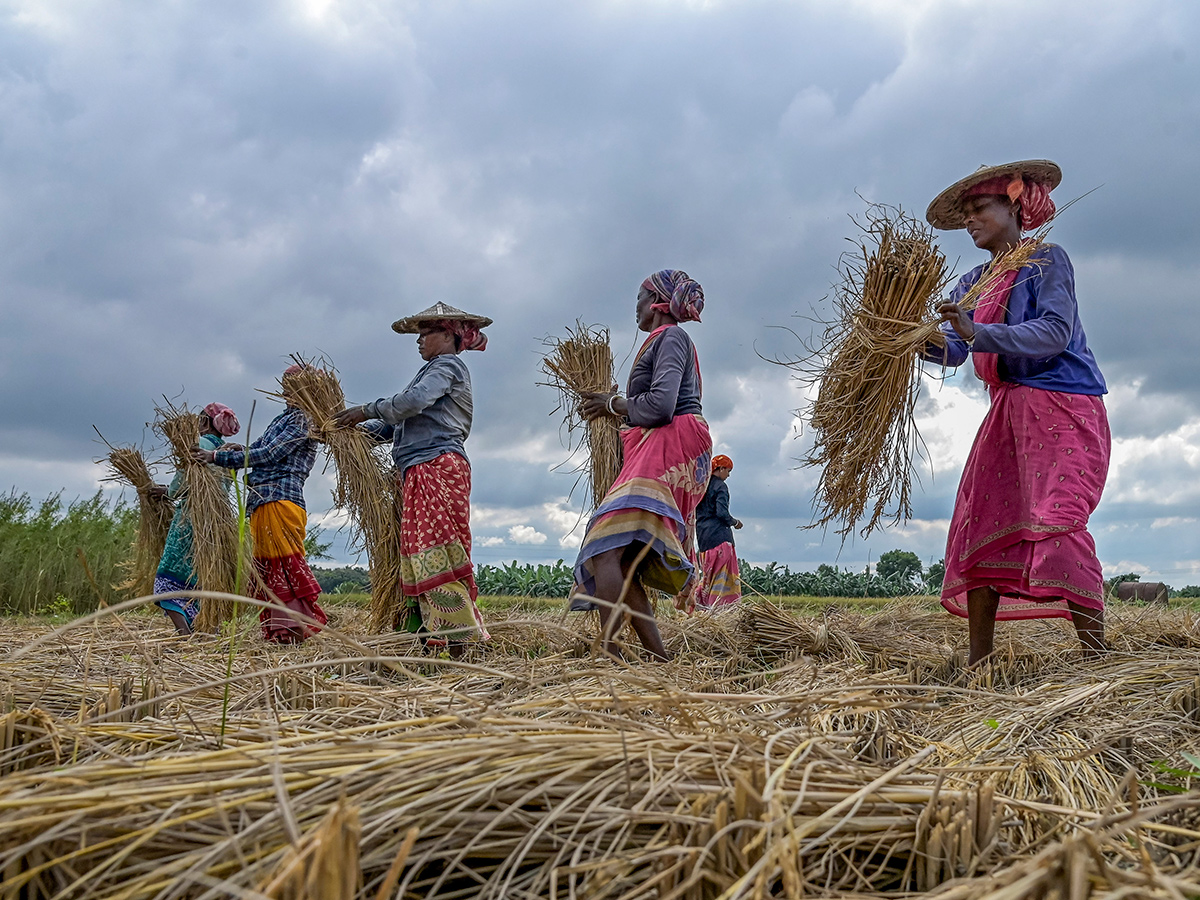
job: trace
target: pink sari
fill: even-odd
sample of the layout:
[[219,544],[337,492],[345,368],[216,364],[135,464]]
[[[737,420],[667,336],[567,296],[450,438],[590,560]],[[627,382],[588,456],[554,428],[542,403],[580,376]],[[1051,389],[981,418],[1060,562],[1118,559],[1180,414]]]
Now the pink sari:
[[[1103,575],[1087,523],[1102,494],[1108,470],[1111,440],[1105,408],[1101,396],[1050,391],[999,380],[997,355],[979,352],[972,354],[977,374],[988,384],[992,402],[966,462],[949,530],[941,604],[953,614],[967,617],[967,593],[974,588],[991,586],[1001,594],[997,620],[1072,617],[1066,599],[1090,609],[1103,609]],[[974,318],[981,324],[1003,322],[1007,300],[1018,272],[1003,278],[982,300]]]
[[[652,549],[637,571],[643,586],[674,596],[677,607],[691,609],[698,584],[695,542],[696,509],[704,495],[711,472],[712,443],[706,421],[698,414],[676,415],[669,424],[659,427],[625,426],[621,431],[624,455],[622,469],[589,522],[575,566],[576,594],[592,595],[596,586],[589,562],[599,554],[636,543],[647,544]],[[634,364],[659,336],[668,325],[653,331],[640,349]],[[590,601],[571,602],[573,611],[594,608]]]
[[696,598],[696,607],[702,609],[713,609],[737,604],[741,600],[740,570],[734,544],[728,541],[708,550],[700,551],[699,555],[703,576]]

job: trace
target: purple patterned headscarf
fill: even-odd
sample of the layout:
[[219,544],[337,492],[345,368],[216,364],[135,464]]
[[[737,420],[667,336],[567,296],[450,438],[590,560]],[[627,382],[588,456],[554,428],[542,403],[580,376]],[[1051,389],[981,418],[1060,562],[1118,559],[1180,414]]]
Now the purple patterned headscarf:
[[700,314],[704,306],[704,294],[701,285],[692,279],[683,270],[664,269],[646,278],[642,286],[661,300],[650,305],[652,309],[667,313],[680,322],[691,321],[700,321]]

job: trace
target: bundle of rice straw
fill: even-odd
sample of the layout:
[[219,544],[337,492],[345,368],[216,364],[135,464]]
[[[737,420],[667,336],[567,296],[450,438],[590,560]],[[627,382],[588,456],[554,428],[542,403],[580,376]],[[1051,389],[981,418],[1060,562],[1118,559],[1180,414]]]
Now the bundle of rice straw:
[[[196,462],[190,455],[200,438],[199,415],[185,406],[177,407],[165,400],[165,406],[156,408],[155,430],[168,442],[176,469],[184,472],[184,486],[181,493],[192,524],[192,565],[197,584],[202,590],[235,593],[240,567],[244,580],[254,575],[248,552],[240,546],[238,519],[227,492],[225,475],[212,466]],[[194,626],[199,631],[216,632],[223,622],[232,620],[236,613],[231,600],[204,599]]]
[[371,588],[372,628],[378,632],[392,630],[402,600],[399,501],[391,473],[391,460],[377,452],[375,439],[357,429],[335,429],[332,418],[345,407],[345,398],[334,368],[325,360],[315,361],[293,357],[303,370],[287,377],[293,403],[309,417],[315,438],[323,443],[336,468],[335,504],[349,513],[354,524],[352,541],[368,554]]
[[[904,522],[911,516],[910,496],[916,455],[920,441],[914,415],[921,370],[919,355],[929,342],[945,346],[934,309],[950,282],[945,257],[935,245],[931,229],[897,208],[872,204],[863,221],[855,220],[862,232],[854,250],[843,255],[838,266],[842,282],[835,288],[833,320],[826,323],[823,339],[808,360],[786,363],[800,373],[800,380],[820,385],[807,420],[815,435],[814,447],[802,462],[822,469],[814,503],[816,513],[811,528],[834,524],[843,541],[865,517],[860,533],[866,538],[884,518]],[[996,259],[986,273],[959,304],[969,310],[1004,275],[1032,263],[1047,228]]]
[[140,597],[152,594],[155,576],[161,559],[174,510],[174,503],[164,495],[151,493],[155,482],[141,452],[134,447],[114,447],[110,447],[110,451],[104,459],[112,472],[105,480],[124,482],[137,490],[139,509],[139,528],[133,544],[131,556],[123,565],[129,575],[119,588],[130,592],[131,597]]
[[613,362],[608,329],[577,322],[574,332],[568,327],[566,339],[549,338],[544,342],[549,349],[542,360],[542,368],[550,381],[542,383],[555,388],[560,392],[560,400],[555,412],[565,412],[565,424],[570,435],[581,429],[583,433],[582,442],[587,451],[587,459],[579,469],[587,475],[592,509],[597,507],[620,472],[623,454],[618,422],[610,417],[602,417],[585,423],[579,412],[581,392],[610,392],[614,384]]

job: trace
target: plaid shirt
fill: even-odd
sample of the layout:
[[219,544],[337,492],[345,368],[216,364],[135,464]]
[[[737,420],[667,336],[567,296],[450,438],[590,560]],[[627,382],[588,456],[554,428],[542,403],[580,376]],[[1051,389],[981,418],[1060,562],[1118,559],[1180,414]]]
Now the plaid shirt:
[[310,437],[310,423],[304,412],[297,408],[289,407],[273,420],[260,438],[251,444],[247,453],[240,450],[218,450],[214,461],[222,467],[236,469],[248,464],[248,513],[267,502],[289,501],[305,509],[303,487],[306,479],[315,463],[318,443]]

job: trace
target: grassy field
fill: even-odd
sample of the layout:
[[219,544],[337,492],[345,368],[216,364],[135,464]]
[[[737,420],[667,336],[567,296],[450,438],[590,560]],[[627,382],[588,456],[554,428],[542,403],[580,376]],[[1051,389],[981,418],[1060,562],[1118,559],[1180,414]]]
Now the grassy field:
[[[761,596],[743,598],[743,602],[765,601],[801,615],[819,617],[838,612],[876,613],[895,605],[898,600],[885,598],[841,597]],[[486,618],[531,614],[542,615],[563,612],[566,598],[527,597],[501,595],[480,595],[478,603]],[[11,617],[16,621],[42,621],[53,624],[62,624],[70,621],[78,615],[68,603],[42,608],[37,614]],[[327,609],[365,609],[369,607],[370,595],[363,593],[321,594],[320,603]],[[942,609],[936,597],[925,595],[904,598],[902,602],[916,609],[937,613]],[[1171,598],[1169,609],[1200,612],[1200,598]],[[1110,600],[1106,607],[1123,615],[1136,615],[1138,610],[1152,610],[1156,608],[1138,604],[1122,604]],[[153,606],[145,606],[128,613],[139,616],[158,616],[158,611]],[[660,604],[658,611],[660,617],[683,617],[672,608]]]

